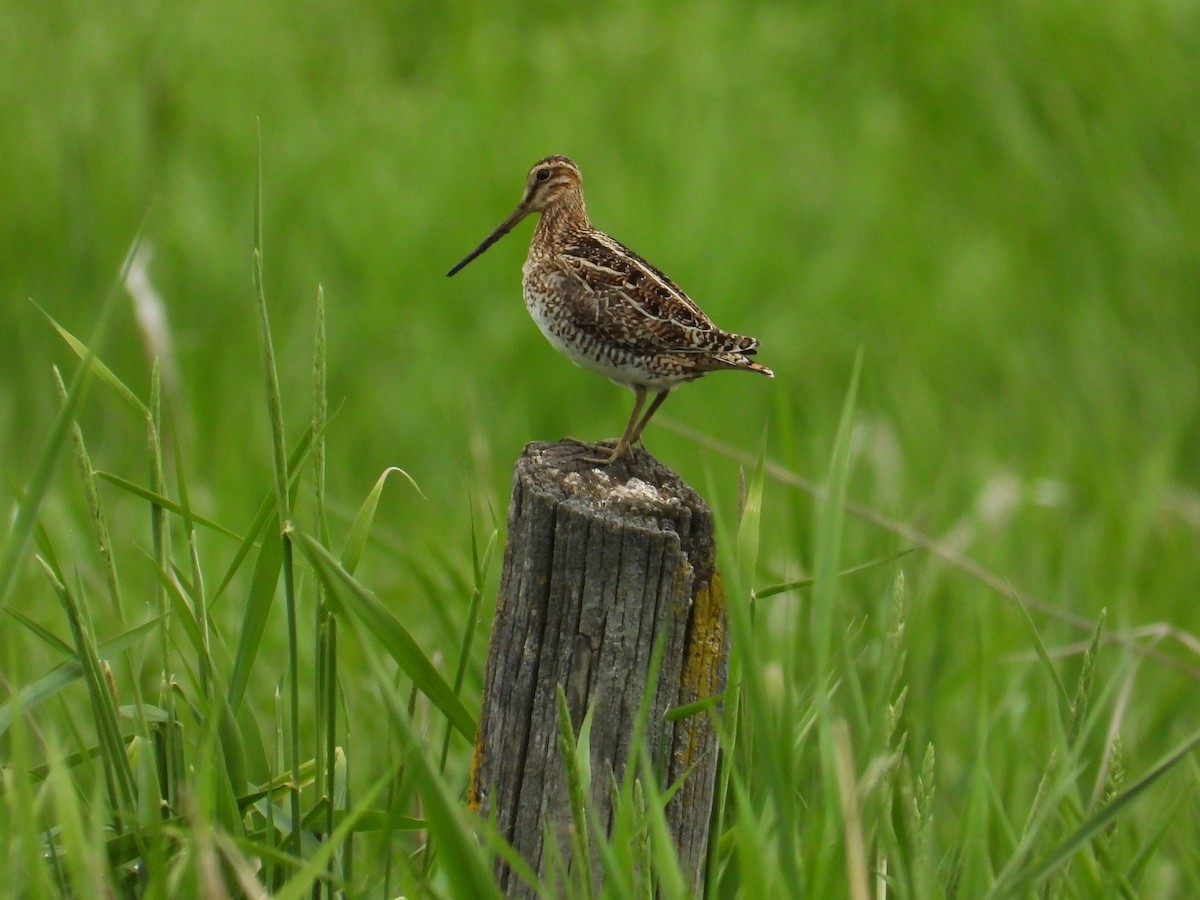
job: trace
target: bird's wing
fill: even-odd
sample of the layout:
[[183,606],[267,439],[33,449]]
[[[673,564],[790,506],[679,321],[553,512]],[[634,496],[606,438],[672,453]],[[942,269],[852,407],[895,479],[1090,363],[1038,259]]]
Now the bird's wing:
[[[694,302],[663,273],[626,247],[603,234],[592,234],[579,237],[556,255],[559,295],[572,306],[572,317],[580,327],[594,332],[599,339],[625,347],[635,352],[694,352],[711,351],[733,336],[720,331]],[[753,347],[729,346],[731,350],[747,350]]]

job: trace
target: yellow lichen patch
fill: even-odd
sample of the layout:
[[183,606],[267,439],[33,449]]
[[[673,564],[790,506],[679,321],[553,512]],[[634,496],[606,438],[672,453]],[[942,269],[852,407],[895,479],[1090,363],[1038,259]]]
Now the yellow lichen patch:
[[725,637],[726,633],[725,600],[722,581],[719,573],[715,571],[707,588],[702,587],[696,592],[692,612],[692,624],[686,649],[681,680],[681,702],[687,703],[711,697],[716,690],[725,659]]
[[[709,698],[717,692],[723,679],[727,660],[725,598],[720,574],[714,571],[710,584],[696,591],[692,611],[693,617],[681,673],[680,706]],[[685,770],[692,765],[697,750],[703,751],[707,742],[702,739],[711,731],[705,713],[698,713],[676,723],[676,757],[681,769]]]
[[471,812],[479,812],[482,788],[478,781],[480,764],[483,751],[481,740],[482,731],[477,729],[471,760],[469,777],[468,800],[468,807]]

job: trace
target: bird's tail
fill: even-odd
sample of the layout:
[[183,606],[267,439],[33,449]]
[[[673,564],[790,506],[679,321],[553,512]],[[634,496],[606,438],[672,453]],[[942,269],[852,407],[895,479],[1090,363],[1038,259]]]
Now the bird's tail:
[[724,333],[725,345],[722,349],[711,354],[710,358],[716,368],[740,369],[759,373],[768,377],[774,377],[774,372],[769,368],[749,358],[757,353],[758,339],[748,336]]
[[773,378],[775,373],[769,368],[748,358],[747,354],[732,352],[715,353],[711,358],[716,363],[715,368],[739,369],[754,372]]

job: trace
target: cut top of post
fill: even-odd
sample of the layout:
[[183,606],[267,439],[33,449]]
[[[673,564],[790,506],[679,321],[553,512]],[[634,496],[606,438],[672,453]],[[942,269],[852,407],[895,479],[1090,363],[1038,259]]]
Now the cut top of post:
[[[569,443],[539,443],[528,444],[518,465],[518,476],[526,480],[527,487],[553,501],[587,508],[592,515],[608,515],[649,528],[674,530],[685,541],[696,532],[696,525],[701,525],[701,532],[708,530],[711,513],[706,503],[681,477],[644,450],[636,449],[629,455],[605,467],[589,461],[590,446]],[[692,521],[698,514],[704,519],[703,523]],[[688,554],[695,564],[697,554],[693,552]],[[510,509],[510,517],[520,511]]]

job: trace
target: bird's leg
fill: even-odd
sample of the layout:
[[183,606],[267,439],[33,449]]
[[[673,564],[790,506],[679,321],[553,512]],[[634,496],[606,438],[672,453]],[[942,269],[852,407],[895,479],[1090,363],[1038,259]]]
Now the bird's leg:
[[[631,450],[633,441],[638,430],[639,415],[646,399],[646,389],[641,386],[633,386],[635,397],[635,403],[628,422],[621,437],[610,455],[606,458],[591,458],[586,461],[607,466]],[[655,406],[660,402],[657,397],[653,405]]]
[[630,438],[630,445],[636,443],[640,440],[643,430],[648,422],[665,400],[669,394],[669,390],[661,390],[656,395],[654,399],[638,423],[634,432]]

